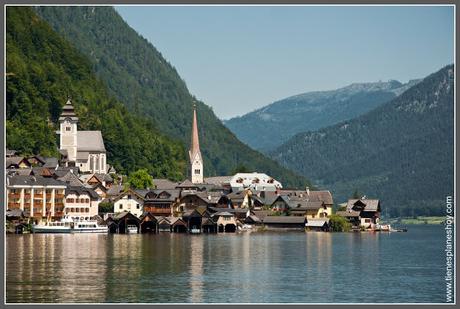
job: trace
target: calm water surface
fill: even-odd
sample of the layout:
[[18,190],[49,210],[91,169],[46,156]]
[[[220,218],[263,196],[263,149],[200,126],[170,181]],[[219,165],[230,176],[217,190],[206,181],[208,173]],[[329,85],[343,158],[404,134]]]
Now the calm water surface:
[[444,230],[441,226],[409,226],[408,233],[298,233],[294,232],[203,235],[160,234],[156,235],[101,235],[67,234],[6,235],[7,302],[35,303],[74,302],[134,302],[138,303],[227,302],[249,303],[280,302],[322,303],[327,302],[445,302],[445,283]]

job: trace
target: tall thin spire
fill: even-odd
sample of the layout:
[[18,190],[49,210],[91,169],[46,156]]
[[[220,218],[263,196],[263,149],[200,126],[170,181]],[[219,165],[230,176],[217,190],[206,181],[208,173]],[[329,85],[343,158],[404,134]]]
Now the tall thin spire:
[[192,183],[203,183],[203,161],[201,155],[199,143],[198,130],[197,118],[196,111],[196,103],[193,106],[193,120],[192,127],[191,146],[189,151],[191,179]]
[[198,131],[197,119],[196,112],[196,104],[194,104],[193,107],[193,116],[192,131],[191,144],[190,155],[192,160],[195,157],[196,153],[200,152],[199,142]]

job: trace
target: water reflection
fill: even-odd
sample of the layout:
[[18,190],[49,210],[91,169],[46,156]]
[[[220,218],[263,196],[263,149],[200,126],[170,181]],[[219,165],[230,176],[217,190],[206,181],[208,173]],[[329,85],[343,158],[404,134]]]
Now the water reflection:
[[[381,234],[359,233],[253,233],[193,236],[176,234],[134,235],[6,235],[6,286],[7,302],[35,303],[114,302],[132,303],[233,302],[245,303],[264,302],[321,302],[444,302],[443,285],[443,227],[411,227],[408,233]],[[360,286],[358,294],[352,289]]]
[[203,237],[194,236],[190,238],[190,262],[189,271],[190,275],[189,279],[190,293],[190,302],[195,303],[203,302],[203,241]]

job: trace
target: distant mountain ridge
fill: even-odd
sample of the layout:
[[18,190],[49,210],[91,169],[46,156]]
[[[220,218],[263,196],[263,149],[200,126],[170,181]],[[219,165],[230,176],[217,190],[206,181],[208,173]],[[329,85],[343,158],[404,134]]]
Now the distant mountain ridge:
[[388,216],[444,215],[444,197],[453,194],[453,142],[454,96],[453,65],[449,65],[437,72],[430,75],[392,100],[363,115],[317,131],[300,133],[294,136],[290,140],[271,152],[271,156],[284,165],[298,171],[322,186],[331,189],[337,202],[344,201],[356,190],[372,197],[381,199]]
[[[296,134],[302,132],[315,130],[335,124],[341,121],[354,118],[394,98],[421,80],[412,80],[405,84],[395,80],[391,80],[387,82],[355,83],[348,86],[334,90],[309,92],[289,97],[273,103],[242,116],[233,118],[223,123],[241,140],[255,149],[265,151],[275,148]],[[268,134],[260,136],[261,129]]]

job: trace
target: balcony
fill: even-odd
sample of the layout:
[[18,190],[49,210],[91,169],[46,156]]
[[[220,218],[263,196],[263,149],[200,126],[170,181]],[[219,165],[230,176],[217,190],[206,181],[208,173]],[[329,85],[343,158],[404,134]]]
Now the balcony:
[[49,200],[52,198],[52,194],[46,194],[46,199]]
[[55,198],[57,199],[61,199],[65,197],[65,194],[55,194]]
[[43,217],[43,216],[42,212],[37,212],[35,213],[34,211],[33,217],[38,217],[39,218]]
[[54,217],[63,217],[64,216],[64,212],[62,211],[57,211],[54,213]]
[[20,198],[20,194],[18,193],[10,193],[8,196],[9,199],[18,199]]
[[56,200],[55,202],[55,207],[63,207],[64,205],[65,204],[61,201],[57,202]]
[[9,202],[8,205],[8,209],[13,209],[20,208],[20,203]]
[[171,209],[169,208],[152,208],[148,207],[150,208],[146,208],[143,210],[152,214],[171,214]]
[[26,193],[25,195],[24,193],[24,198],[26,199],[30,199],[31,198],[31,194],[30,193]]

